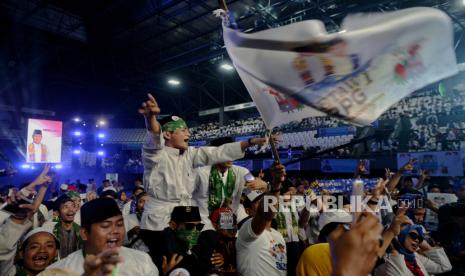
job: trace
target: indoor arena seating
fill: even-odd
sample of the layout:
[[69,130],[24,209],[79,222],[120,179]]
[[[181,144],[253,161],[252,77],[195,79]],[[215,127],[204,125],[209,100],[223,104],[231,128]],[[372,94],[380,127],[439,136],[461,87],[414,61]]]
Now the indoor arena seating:
[[307,131],[286,133],[282,134],[282,141],[279,146],[282,148],[286,148],[290,147],[294,148],[299,147],[303,147],[304,149],[315,148],[317,147],[323,150],[339,146],[343,144],[349,143],[354,137],[354,135],[329,136],[325,137],[316,137],[317,132],[316,130]]

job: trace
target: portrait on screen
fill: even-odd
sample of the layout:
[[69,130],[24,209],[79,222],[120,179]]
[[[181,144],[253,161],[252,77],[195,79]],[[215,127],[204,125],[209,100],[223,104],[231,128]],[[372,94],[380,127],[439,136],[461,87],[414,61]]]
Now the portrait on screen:
[[62,121],[56,121],[33,119],[28,119],[28,133],[27,142],[26,161],[29,163],[57,163],[61,162],[62,131]]

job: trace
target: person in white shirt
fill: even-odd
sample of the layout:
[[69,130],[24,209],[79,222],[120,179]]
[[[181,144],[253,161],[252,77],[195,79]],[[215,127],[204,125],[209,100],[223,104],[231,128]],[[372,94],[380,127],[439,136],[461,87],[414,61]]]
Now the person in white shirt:
[[148,248],[141,239],[139,234],[140,232],[140,221],[144,208],[145,202],[148,196],[145,192],[143,192],[138,194],[134,200],[136,203],[136,208],[134,213],[125,215],[123,212],[124,221],[126,232],[125,242],[125,246],[145,252],[149,252]]
[[267,140],[263,138],[250,139],[249,141],[226,144],[218,148],[210,147],[193,148],[188,146],[190,135],[186,122],[177,116],[167,116],[159,122],[156,117],[161,111],[154,97],[148,93],[148,99],[139,110],[145,119],[148,132],[142,151],[142,155],[144,166],[144,174],[143,178],[145,190],[149,196],[146,202],[141,220],[141,237],[149,249],[159,268],[161,267],[162,259],[157,244],[162,230],[168,226],[171,213],[175,206],[190,206],[195,179],[195,169],[203,166],[216,164],[238,159],[243,157],[245,149],[250,146],[264,144]]
[[[240,203],[241,196],[246,185],[254,189],[259,189],[266,190],[267,184],[259,179],[255,179],[248,169],[240,166],[233,165],[232,161],[216,164],[212,166],[205,166],[198,169],[197,172],[194,191],[192,197],[194,206],[198,206],[201,214],[202,221],[205,225],[202,231],[211,230],[215,230],[209,218],[212,212],[218,208],[227,206],[232,209],[236,216]],[[210,146],[218,147],[233,142],[233,137],[223,137],[211,141]]]
[[[84,204],[81,209],[81,236],[84,242],[84,248],[73,253],[67,257],[49,266],[49,268],[66,268],[80,275],[93,271],[104,271],[107,267],[110,258],[116,265],[113,269],[114,275],[137,275],[158,276],[159,272],[148,254],[140,251],[128,248],[122,247],[125,233],[125,229],[122,215],[115,201],[109,198],[99,198]],[[101,259],[93,263],[93,266],[89,267],[89,260],[94,260]]]
[[278,232],[281,233],[286,243],[287,255],[288,262],[287,265],[288,275],[295,275],[296,271],[297,263],[302,252],[299,234],[299,226],[300,218],[296,208],[292,205],[292,200],[295,195],[297,190],[291,181],[286,180],[283,184],[283,188],[281,190],[281,198],[283,199],[275,219]]
[[[238,272],[244,275],[250,276],[261,275],[287,275],[287,267],[286,244],[281,234],[271,227],[271,223],[276,213],[272,208],[265,209],[265,207],[277,207],[277,205],[271,206],[270,199],[274,199],[277,204],[284,173],[284,166],[280,165],[275,165],[273,171],[274,177],[272,190],[264,196],[260,192],[254,191],[246,191],[246,200],[250,201],[252,208],[246,208],[252,217],[243,223],[239,231],[236,243]],[[244,206],[249,206],[249,204],[244,204]],[[261,196],[261,200],[257,201]]]

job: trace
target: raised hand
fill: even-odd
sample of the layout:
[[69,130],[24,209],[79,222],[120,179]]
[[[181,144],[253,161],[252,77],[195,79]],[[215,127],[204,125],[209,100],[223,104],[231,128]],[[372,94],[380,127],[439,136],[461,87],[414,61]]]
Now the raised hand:
[[274,184],[281,183],[285,180],[286,173],[285,166],[279,163],[274,163],[270,170],[273,180]]
[[264,182],[261,178],[257,178],[252,181],[250,181],[246,183],[246,187],[251,190],[259,190],[266,191],[267,187],[268,186],[266,182]]
[[170,259],[170,260],[168,263],[166,256],[163,256],[163,261],[162,265],[163,275],[168,275],[168,273],[182,261],[183,257],[182,255],[174,254]]
[[393,232],[394,236],[398,236],[401,230],[401,227],[406,224],[413,224],[413,223],[409,217],[405,215],[407,210],[408,210],[408,207],[402,206],[397,210],[396,216],[390,226],[387,230]]
[[380,177],[376,185],[372,190],[372,197],[375,198],[379,198],[383,193],[384,195],[386,185],[388,181],[381,178]]
[[418,161],[415,159],[410,159],[399,171],[403,173],[403,172],[408,171],[412,171],[414,168],[414,164]]
[[145,117],[149,117],[158,115],[160,112],[161,111],[154,97],[149,93],[148,95],[147,93],[148,100],[142,103],[141,107],[137,111]]
[[124,260],[118,254],[119,248],[112,248],[107,250],[106,250],[96,256],[97,255],[87,255],[84,262],[84,276],[111,276],[116,269],[117,271],[117,264],[122,262]]
[[51,183],[52,179],[50,176],[46,175],[42,176],[39,176],[35,181],[37,185],[43,185],[41,184]]
[[364,213],[359,217],[358,221],[353,223],[351,227],[351,230],[342,235],[339,239],[331,243],[331,254],[333,262],[333,276],[352,275],[366,276],[371,272],[377,259],[377,254],[380,247],[380,235],[383,227],[379,222],[377,217],[369,213]]
[[391,177],[395,174],[391,172],[389,168],[385,168],[385,179],[387,180],[391,179]]
[[366,160],[359,160],[359,161],[356,168],[355,174],[356,176],[360,176],[366,172],[365,161]]

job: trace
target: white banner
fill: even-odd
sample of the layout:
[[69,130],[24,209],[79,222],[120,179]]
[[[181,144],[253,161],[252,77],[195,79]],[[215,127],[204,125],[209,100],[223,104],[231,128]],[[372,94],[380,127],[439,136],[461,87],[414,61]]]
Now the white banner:
[[431,8],[413,8],[399,11],[381,14],[364,14],[348,16],[343,23],[341,32],[328,34],[322,21],[312,20],[300,22],[273,29],[247,34],[230,28],[224,23],[224,40],[229,54],[241,78],[256,104],[268,128],[274,127],[287,122],[313,116],[317,116],[323,113],[360,125],[368,125],[394,104],[414,91],[458,72],[453,45],[453,27],[450,19],[444,12]]

